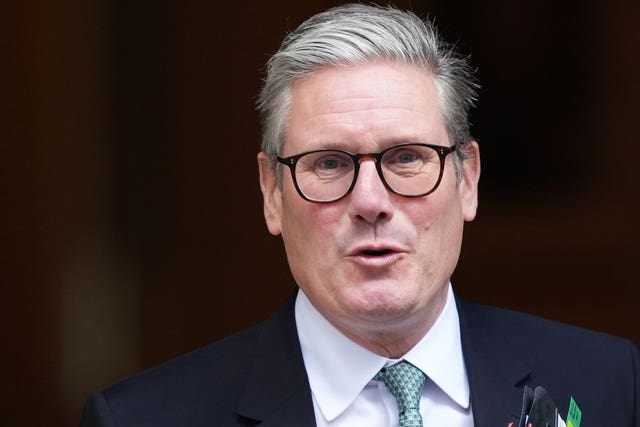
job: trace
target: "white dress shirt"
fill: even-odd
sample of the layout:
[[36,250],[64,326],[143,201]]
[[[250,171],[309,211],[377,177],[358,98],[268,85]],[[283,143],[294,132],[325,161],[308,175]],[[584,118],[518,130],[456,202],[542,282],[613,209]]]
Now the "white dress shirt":
[[[304,362],[311,388],[317,427],[397,427],[399,418],[396,400],[383,383],[371,379],[383,366],[397,362],[369,351],[346,337],[322,316],[310,302],[301,289],[296,299],[295,314]],[[470,403],[470,391],[462,353],[458,314],[451,286],[449,285],[447,300],[442,312],[428,333],[402,358],[422,370],[427,377],[419,404],[424,426],[473,427],[473,419]]]

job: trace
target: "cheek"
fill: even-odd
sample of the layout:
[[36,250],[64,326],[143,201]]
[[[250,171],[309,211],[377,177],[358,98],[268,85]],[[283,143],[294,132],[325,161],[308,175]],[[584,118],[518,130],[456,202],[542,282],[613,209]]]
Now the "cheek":
[[444,216],[442,210],[441,204],[434,198],[416,206],[412,206],[410,210],[405,210],[409,222],[411,222],[418,233],[423,233],[432,229],[436,228]]
[[455,196],[456,192],[450,192],[451,196],[444,198],[433,198],[421,206],[417,209],[413,209],[409,214],[417,233],[419,250],[423,256],[427,256],[428,259],[436,260],[449,255],[452,251],[456,252],[461,238],[463,219],[459,199]]
[[339,253],[336,242],[340,222],[340,218],[324,205],[318,205],[305,202],[301,200],[302,203],[296,203],[291,206],[285,205],[283,220],[282,237],[284,244],[289,266],[294,279],[309,295],[313,295],[320,289],[323,278],[329,277],[336,269],[339,262]]
[[[304,201],[296,195],[299,200],[283,200],[283,226],[282,236],[287,249],[295,249],[299,252],[302,247],[305,250],[295,256],[304,257],[306,252],[321,250],[325,250],[335,239],[335,235],[340,226],[341,216],[335,206],[311,203]],[[314,255],[309,254],[310,257]]]

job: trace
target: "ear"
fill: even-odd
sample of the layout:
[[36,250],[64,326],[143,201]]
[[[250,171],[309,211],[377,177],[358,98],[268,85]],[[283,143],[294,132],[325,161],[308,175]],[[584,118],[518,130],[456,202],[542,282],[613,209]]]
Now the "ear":
[[260,152],[257,157],[259,169],[260,185],[263,196],[263,207],[265,219],[269,232],[274,235],[279,235],[281,232],[281,215],[282,203],[281,192],[276,179],[275,172],[271,166],[271,161],[264,152]]
[[463,163],[463,171],[458,190],[460,194],[461,199],[463,216],[465,221],[471,221],[475,218],[478,204],[478,186],[481,168],[480,161],[480,154],[479,147],[476,141],[471,141],[466,149],[468,150],[468,157]]

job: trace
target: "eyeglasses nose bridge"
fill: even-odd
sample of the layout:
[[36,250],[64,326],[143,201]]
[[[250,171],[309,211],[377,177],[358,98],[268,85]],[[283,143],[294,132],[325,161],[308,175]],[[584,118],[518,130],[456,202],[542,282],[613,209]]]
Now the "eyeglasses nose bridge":
[[371,160],[377,163],[378,159],[376,155],[374,154],[361,154],[357,156],[357,161],[360,165],[364,160]]
[[380,153],[362,153],[354,156],[356,163],[356,168],[351,189],[349,192],[354,188],[358,180],[360,167],[362,165],[363,161],[370,160],[374,162],[374,166],[377,173],[379,179],[385,187],[389,187],[384,177],[379,163],[380,159]]
[[354,184],[357,179],[358,174],[360,167],[364,161],[370,160],[374,162],[375,168],[381,180],[385,182],[382,176],[382,172],[379,165],[379,153],[363,153],[355,155],[356,165],[356,173],[354,176]]

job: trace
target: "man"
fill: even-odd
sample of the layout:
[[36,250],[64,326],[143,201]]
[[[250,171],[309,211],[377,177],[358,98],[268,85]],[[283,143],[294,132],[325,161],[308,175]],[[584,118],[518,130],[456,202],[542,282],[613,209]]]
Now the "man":
[[267,76],[259,103],[264,123],[262,152],[258,156],[265,219],[270,233],[282,236],[291,271],[300,289],[273,317],[252,328],[115,385],[91,397],[84,409],[82,426],[450,426],[503,427],[513,421],[524,423],[530,405],[523,405],[523,390],[542,385],[565,418],[572,396],[584,412],[582,426],[637,426],[640,418],[637,346],[627,341],[507,311],[470,304],[455,297],[450,282],[460,251],[464,222],[475,218],[480,167],[479,147],[469,134],[468,113],[477,92],[467,62],[440,41],[431,26],[409,12],[363,5],[345,5],[312,17],[286,38],[278,52],[269,60]]

